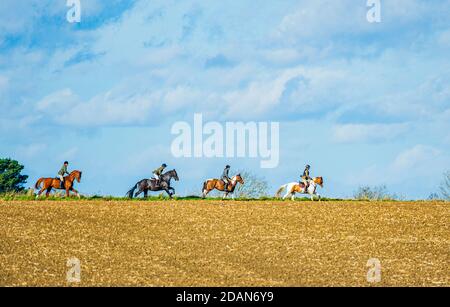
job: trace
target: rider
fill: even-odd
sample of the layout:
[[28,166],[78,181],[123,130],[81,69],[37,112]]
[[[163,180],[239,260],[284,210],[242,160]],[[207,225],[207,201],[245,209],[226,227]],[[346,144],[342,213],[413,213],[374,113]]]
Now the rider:
[[229,177],[229,173],[231,166],[227,164],[222,174],[221,178],[224,182],[225,183],[224,190],[227,191],[229,183],[230,183],[231,179]]
[[313,179],[310,176],[310,165],[306,165],[302,176],[301,177],[301,182],[303,182],[305,186],[305,191],[307,191],[309,186],[309,181]]
[[167,164],[163,163],[160,167],[153,171],[153,175],[156,180],[156,184],[159,185],[160,181],[160,177],[167,166]]
[[67,162],[66,160],[61,168],[58,173],[58,177],[60,180],[60,188],[63,189],[64,187],[64,176],[65,174],[69,175],[67,168],[69,164],[68,160]]

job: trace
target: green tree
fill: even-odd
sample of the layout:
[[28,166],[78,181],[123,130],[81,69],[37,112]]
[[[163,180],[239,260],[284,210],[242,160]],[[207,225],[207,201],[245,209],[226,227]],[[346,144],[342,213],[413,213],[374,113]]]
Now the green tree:
[[11,159],[0,159],[0,193],[11,192],[19,192],[24,190],[23,186],[26,182],[29,177],[26,175],[22,175],[21,172],[24,168],[24,166],[20,165],[19,162]]

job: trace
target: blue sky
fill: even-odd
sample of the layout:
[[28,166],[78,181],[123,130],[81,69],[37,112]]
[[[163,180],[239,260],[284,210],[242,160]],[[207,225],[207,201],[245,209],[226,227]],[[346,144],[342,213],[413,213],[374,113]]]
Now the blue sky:
[[[2,0],[0,6],[0,156],[14,158],[25,164],[30,186],[40,176],[54,176],[63,160],[69,160],[72,168],[83,170],[84,178],[78,189],[85,194],[123,195],[137,180],[148,176],[155,167],[164,162],[177,169],[182,180],[175,185],[180,194],[199,193],[203,179],[220,175],[224,164],[231,164],[234,169],[247,169],[269,181],[272,193],[283,183],[297,180],[306,162],[312,165],[312,174],[325,177],[325,187],[321,193],[326,196],[349,197],[359,185],[386,185],[390,191],[407,198],[425,198],[437,190],[444,171],[450,169],[450,60],[450,0],[382,0],[382,23],[369,23],[366,19],[367,8],[365,0],[205,1],[120,1],[82,0],[81,24],[71,24],[66,21],[66,0]],[[274,169],[261,169],[256,159],[175,159],[170,152],[172,124],[180,120],[192,122],[194,113],[202,113],[206,121],[280,121],[280,165]]]

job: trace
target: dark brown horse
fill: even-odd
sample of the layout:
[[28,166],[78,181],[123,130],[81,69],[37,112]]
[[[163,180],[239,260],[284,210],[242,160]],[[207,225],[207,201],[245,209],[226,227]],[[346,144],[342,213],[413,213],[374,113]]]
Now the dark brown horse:
[[[174,179],[176,181],[180,181],[176,170],[171,170],[161,175],[159,184],[158,185],[155,179],[144,179],[135,184],[126,194],[131,200],[133,197],[137,197],[144,192],[144,198],[147,198],[149,191],[164,191],[168,194],[171,199],[175,193],[175,189],[171,185],[171,179]],[[135,194],[134,191],[137,189],[138,190]]]
[[[38,193],[36,197],[37,198],[47,189],[46,196],[48,197],[52,189],[61,190],[66,190],[66,196],[69,197],[70,195],[70,191],[74,192],[80,199],[78,191],[73,188],[75,179],[80,183],[82,172],[76,170],[71,172],[68,176],[64,177],[64,186],[65,187],[61,188],[61,182],[59,178],[41,178],[36,182],[35,187],[36,189],[40,189]],[[43,183],[42,190],[40,187]]]
[[238,175],[232,177],[226,191],[225,190],[225,183],[223,180],[219,179],[210,179],[204,182],[203,187],[202,198],[206,197],[208,193],[215,189],[219,191],[224,191],[224,197],[222,198],[226,198],[231,193],[234,199],[234,193],[237,183],[244,184],[244,181],[240,174],[236,174]]

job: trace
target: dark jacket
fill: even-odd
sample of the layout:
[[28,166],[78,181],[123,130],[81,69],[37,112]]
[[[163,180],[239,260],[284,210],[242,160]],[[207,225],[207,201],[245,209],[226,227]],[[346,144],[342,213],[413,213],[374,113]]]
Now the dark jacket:
[[304,179],[311,179],[310,174],[308,169],[305,169],[302,177]]
[[225,179],[229,180],[230,179],[229,176],[229,170],[230,170],[229,168],[225,168],[222,174],[222,175],[221,179]]

